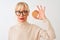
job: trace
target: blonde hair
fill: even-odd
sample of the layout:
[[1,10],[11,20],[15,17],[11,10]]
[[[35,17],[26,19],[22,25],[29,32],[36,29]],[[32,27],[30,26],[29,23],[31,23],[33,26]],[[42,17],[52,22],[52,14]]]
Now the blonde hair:
[[[16,7],[20,5],[25,7],[25,10],[30,11],[29,8],[28,4],[24,2],[18,2],[16,6]],[[16,9],[16,8],[15,7],[15,9]]]

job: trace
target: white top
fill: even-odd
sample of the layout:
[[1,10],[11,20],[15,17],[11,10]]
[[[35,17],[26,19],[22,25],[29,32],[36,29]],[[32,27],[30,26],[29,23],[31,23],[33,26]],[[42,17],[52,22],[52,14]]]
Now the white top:
[[28,22],[23,22],[25,23],[19,23],[15,25],[10,29],[9,34],[9,40],[40,40],[41,38],[45,40],[49,40],[49,38],[48,33],[44,30],[43,30],[39,27],[35,25],[27,23]]

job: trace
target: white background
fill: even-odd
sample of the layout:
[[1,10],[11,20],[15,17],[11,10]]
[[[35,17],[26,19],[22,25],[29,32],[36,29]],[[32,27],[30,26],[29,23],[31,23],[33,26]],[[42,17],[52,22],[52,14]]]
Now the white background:
[[[50,21],[55,31],[56,36],[56,40],[60,40],[60,26],[59,28],[60,24],[59,26],[60,20],[59,16],[60,18],[59,14],[60,16],[60,11],[59,13],[60,9],[60,3],[59,5],[60,0],[22,0],[22,1],[27,2],[30,8],[30,15],[28,19],[28,22],[41,26],[39,25],[40,23],[34,19],[31,15],[32,10],[36,9],[36,5],[41,5],[46,7],[46,15],[47,17]],[[21,0],[0,0],[0,40],[8,40],[8,31],[11,26],[15,24],[16,24],[17,21],[16,18],[14,11],[16,10],[14,10],[16,3],[20,2]]]

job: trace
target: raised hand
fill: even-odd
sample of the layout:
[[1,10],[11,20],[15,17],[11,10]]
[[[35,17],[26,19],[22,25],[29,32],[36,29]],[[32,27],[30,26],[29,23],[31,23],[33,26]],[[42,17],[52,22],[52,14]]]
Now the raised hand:
[[46,19],[45,12],[45,7],[42,7],[42,5],[38,6],[37,7],[39,13],[37,17],[37,19],[43,20]]

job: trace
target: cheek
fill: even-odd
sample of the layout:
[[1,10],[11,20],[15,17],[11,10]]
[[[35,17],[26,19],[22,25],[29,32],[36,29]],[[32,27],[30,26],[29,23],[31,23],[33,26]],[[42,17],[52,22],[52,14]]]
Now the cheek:
[[25,16],[24,18],[26,21],[27,17],[27,16]]

